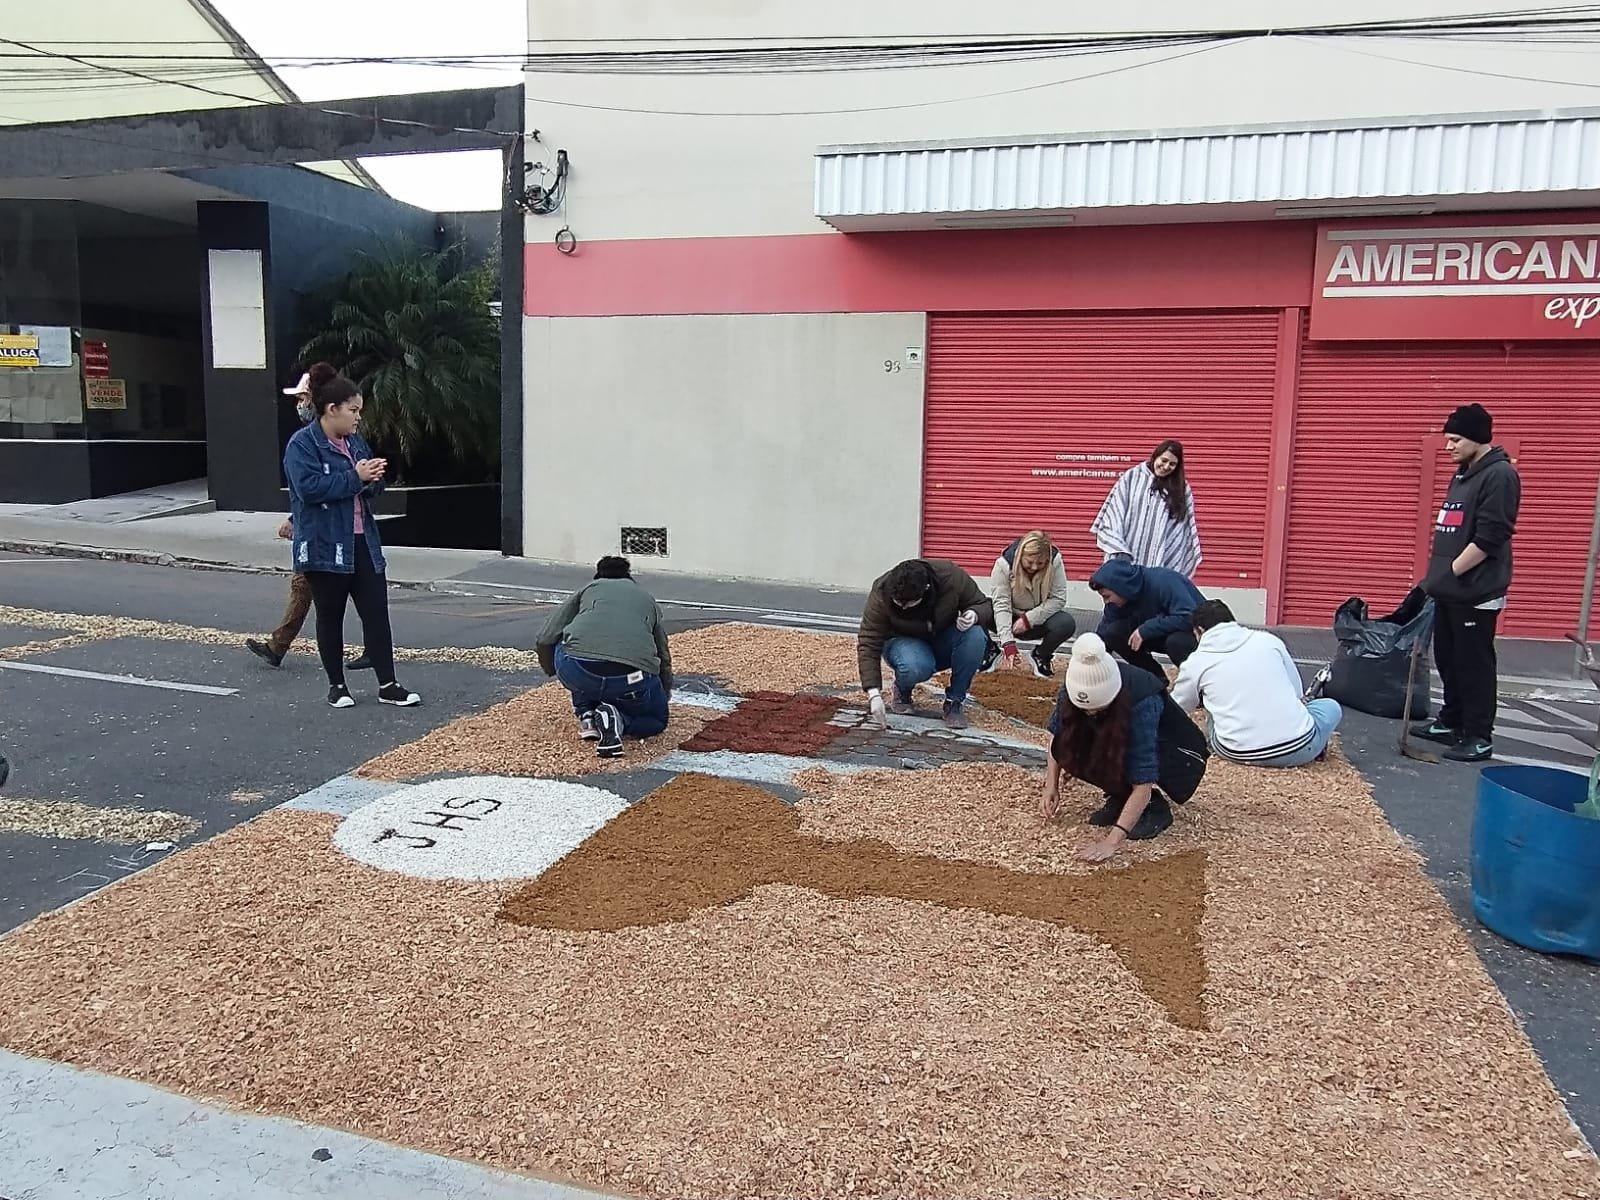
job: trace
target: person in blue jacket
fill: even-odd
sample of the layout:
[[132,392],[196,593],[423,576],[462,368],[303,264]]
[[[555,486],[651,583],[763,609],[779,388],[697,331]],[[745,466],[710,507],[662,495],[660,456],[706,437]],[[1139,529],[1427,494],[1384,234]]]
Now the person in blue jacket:
[[1193,629],[1193,612],[1205,599],[1188,577],[1168,568],[1143,566],[1116,559],[1103,564],[1090,579],[1090,587],[1098,593],[1106,606],[1097,633],[1108,649],[1132,665],[1153,673],[1166,685],[1167,675],[1153,655],[1162,651],[1177,667],[1199,648]]
[[419,695],[397,683],[387,602],[386,563],[369,498],[382,488],[387,462],[375,456],[357,431],[364,401],[355,385],[323,362],[310,370],[315,418],[291,437],[282,460],[291,498],[293,569],[306,575],[315,605],[318,651],[329,682],[328,704],[346,709],[355,703],[345,682],[343,630],[347,602],[353,599],[363,627],[365,647],[379,684],[378,699],[385,704],[408,707],[422,703]]

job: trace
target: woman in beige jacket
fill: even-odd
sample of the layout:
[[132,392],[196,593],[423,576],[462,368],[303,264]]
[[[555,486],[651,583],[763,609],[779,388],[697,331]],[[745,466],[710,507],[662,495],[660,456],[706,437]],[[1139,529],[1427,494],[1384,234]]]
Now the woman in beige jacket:
[[1038,641],[1029,658],[1036,675],[1047,678],[1053,676],[1052,663],[1056,650],[1075,635],[1076,621],[1066,609],[1068,585],[1062,556],[1043,531],[1034,530],[1015,541],[996,559],[991,577],[993,620],[985,626],[998,637],[998,645],[992,641],[982,669],[994,670],[1003,656],[1013,668],[1022,665],[1016,641]]

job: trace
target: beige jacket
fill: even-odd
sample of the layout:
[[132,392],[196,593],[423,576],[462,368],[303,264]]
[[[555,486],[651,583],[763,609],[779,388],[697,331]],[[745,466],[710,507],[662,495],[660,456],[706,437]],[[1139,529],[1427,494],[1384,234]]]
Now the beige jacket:
[[1041,627],[1052,616],[1066,609],[1068,597],[1068,583],[1061,553],[1056,550],[1047,569],[1030,578],[1019,568],[1014,570],[1005,553],[996,559],[991,577],[990,593],[993,599],[996,634],[1002,646],[1015,640],[1012,629],[1017,614],[1024,615],[1033,628]]

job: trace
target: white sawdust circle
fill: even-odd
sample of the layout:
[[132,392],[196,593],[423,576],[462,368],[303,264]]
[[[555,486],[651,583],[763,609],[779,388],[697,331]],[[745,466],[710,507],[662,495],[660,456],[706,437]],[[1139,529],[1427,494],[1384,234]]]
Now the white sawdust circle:
[[477,881],[537,877],[629,806],[624,798],[600,788],[570,782],[485,776],[473,776],[440,780],[400,789],[357,810],[344,819],[333,836],[333,845],[352,858],[377,868],[423,878]]

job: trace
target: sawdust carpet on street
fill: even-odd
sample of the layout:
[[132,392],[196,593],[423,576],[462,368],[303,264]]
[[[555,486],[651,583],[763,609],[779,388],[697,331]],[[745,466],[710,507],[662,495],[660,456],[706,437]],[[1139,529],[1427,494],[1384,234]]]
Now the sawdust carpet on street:
[[1060,678],[1039,678],[1030,671],[1021,671],[1003,667],[995,672],[980,674],[974,679],[970,694],[987,709],[1008,715],[1036,727],[1042,727],[1052,712],[1060,686]]
[[700,910],[732,904],[768,884],[788,884],[842,900],[902,899],[1076,927],[1109,945],[1177,1024],[1203,1028],[1204,959],[1196,934],[1204,904],[1204,855],[1196,850],[1143,866],[1076,876],[1015,872],[991,865],[906,853],[877,840],[824,840],[801,835],[799,814],[775,796],[751,785],[704,776],[681,776],[614,820],[502,906],[500,916],[515,924],[567,930],[605,931],[682,922]]
[[413,742],[371,760],[356,770],[358,777],[402,781],[445,774],[518,776],[551,778],[640,768],[676,748],[696,734],[715,712],[682,706],[672,709],[668,728],[656,738],[626,741],[623,758],[597,759],[593,743],[581,741],[568,692],[552,681],[480,713],[459,718]]
[[[1346,762],[1271,773],[1215,761],[1169,833],[1118,854],[1123,872],[1204,851],[1205,1029],[1176,1024],[1106,943],[1081,928],[883,895],[847,901],[779,882],[664,924],[598,931],[516,926],[496,916],[530,881],[475,884],[424,880],[362,866],[330,845],[337,817],[278,810],[0,939],[0,1045],[244,1106],[512,1168],[547,1170],[603,1189],[652,1197],[1166,1197],[1403,1200],[1575,1200],[1600,1197],[1600,1171],[1463,931]],[[1074,859],[1098,794],[1068,787],[1061,825],[1040,823],[1037,774],[1002,764],[850,775],[804,774],[799,835],[845,843],[871,838],[907,854],[1062,877],[1098,873]],[[758,665],[740,685],[822,691],[849,639],[816,638],[814,680],[780,684]],[[804,642],[783,642],[785,667],[802,675]],[[760,657],[762,635],[741,630],[738,643]]]

